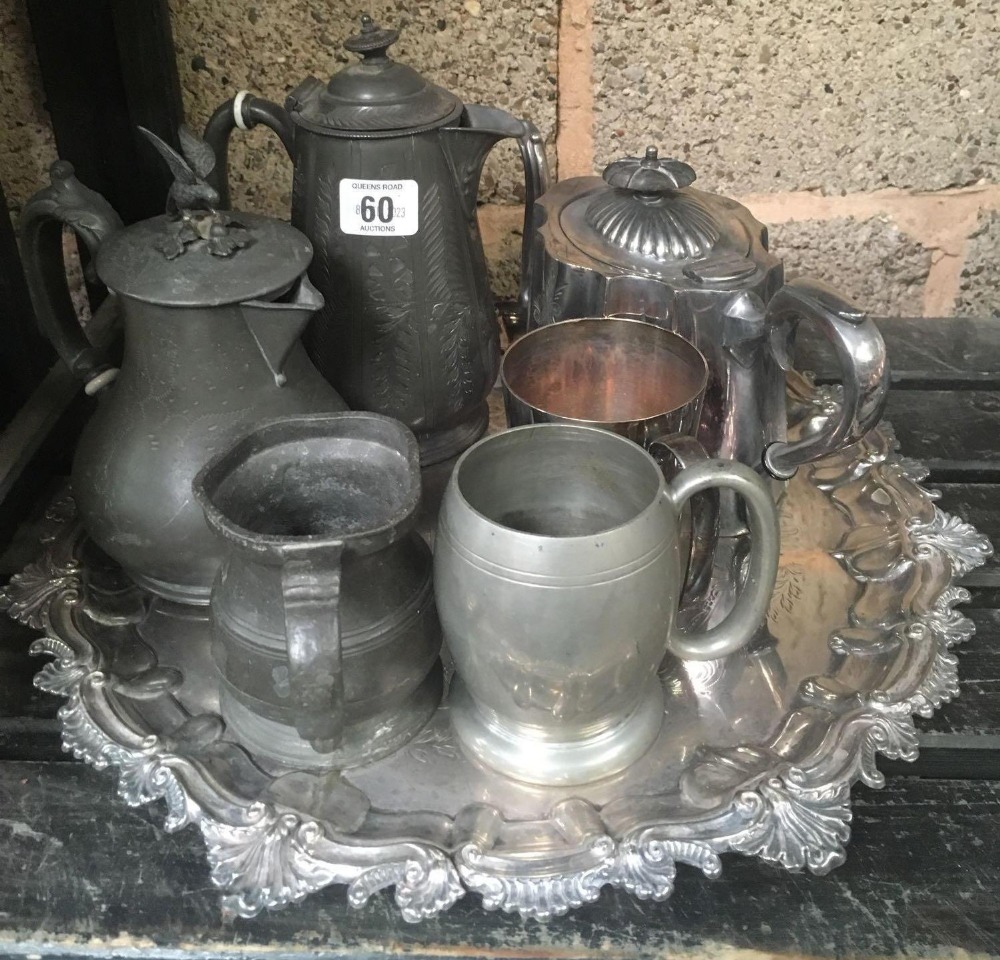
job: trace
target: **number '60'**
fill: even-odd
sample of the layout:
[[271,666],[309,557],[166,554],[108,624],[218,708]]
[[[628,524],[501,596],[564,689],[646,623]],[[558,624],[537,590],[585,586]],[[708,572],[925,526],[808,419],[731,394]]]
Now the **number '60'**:
[[374,197],[367,195],[361,198],[360,209],[360,215],[365,223],[372,223],[377,216],[380,222],[387,223],[392,221],[394,213],[394,207],[392,197],[384,196],[378,199],[377,204]]

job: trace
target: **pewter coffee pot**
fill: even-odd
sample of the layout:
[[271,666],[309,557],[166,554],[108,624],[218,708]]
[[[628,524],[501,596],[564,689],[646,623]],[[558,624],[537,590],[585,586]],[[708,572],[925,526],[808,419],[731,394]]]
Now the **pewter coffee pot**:
[[[310,76],[289,94],[284,107],[241,93],[216,111],[204,133],[222,161],[232,129],[264,124],[276,132],[294,162],[291,222],[308,235],[317,251],[309,274],[327,301],[305,334],[306,347],[317,366],[352,407],[380,412],[401,420],[416,433],[424,466],[454,456],[484,432],[488,419],[486,399],[495,382],[500,357],[497,324],[476,213],[477,191],[484,160],[495,143],[508,138],[518,140],[525,171],[526,227],[534,199],[547,187],[544,143],[533,125],[496,108],[468,105],[386,54],[399,35],[363,16],[361,31],[344,46],[364,58],[324,82]],[[216,184],[225,197],[225,162],[220,162]]]
[[[143,587],[164,599],[206,605],[222,553],[191,493],[191,481],[204,462],[262,418],[344,409],[342,400],[311,364],[298,338],[323,299],[304,275],[313,253],[306,237],[287,224],[267,217],[217,211],[215,191],[202,179],[213,160],[204,143],[182,130],[185,158],[158,141],[178,178],[167,201],[172,213],[125,227],[105,200],[76,180],[71,164],[59,161],[51,167],[51,184],[28,201],[21,219],[25,272],[39,324],[64,360],[100,401],[80,438],[73,465],[72,490],[80,516],[90,537]],[[125,339],[120,371],[87,340],[70,303],[62,261],[62,225],[72,226],[95,258],[97,274],[115,296],[124,318]]]
[[[691,188],[696,172],[680,160],[660,159],[654,146],[643,157],[618,160],[607,167],[602,177],[573,178],[556,184],[536,203],[532,243],[529,329],[577,317],[622,315],[640,317],[677,332],[694,344],[708,360],[710,375],[697,436],[711,456],[739,460],[778,479],[788,479],[801,464],[821,458],[859,440],[881,418],[890,374],[884,344],[872,320],[833,290],[816,280],[798,279],[785,283],[781,262],[768,251],[767,229],[736,201]],[[799,320],[815,323],[832,345],[840,361],[844,390],[840,408],[801,439],[788,443],[785,374],[791,369],[794,335]]]

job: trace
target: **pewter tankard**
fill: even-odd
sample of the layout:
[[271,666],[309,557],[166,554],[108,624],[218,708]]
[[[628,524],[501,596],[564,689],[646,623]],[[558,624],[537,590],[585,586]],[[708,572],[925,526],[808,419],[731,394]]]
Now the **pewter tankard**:
[[[834,452],[859,439],[880,420],[890,379],[884,344],[874,323],[861,311],[823,283],[802,278],[784,283],[782,263],[768,251],[767,229],[736,201],[694,189],[695,171],[680,160],[660,159],[652,146],[642,158],[627,158],[610,163],[602,177],[573,178],[556,184],[536,203],[533,227],[529,329],[576,317],[624,315],[643,318],[683,335],[703,353],[711,370],[697,436],[711,456],[735,459],[781,480],[790,477],[798,466]],[[784,374],[791,369],[795,330],[799,322],[814,323],[832,344],[840,362],[844,390],[841,405],[808,438],[788,443]]]
[[339,768],[372,761],[393,751],[418,732],[437,707],[441,695],[440,628],[433,603],[430,549],[411,528],[421,493],[416,439],[401,423],[379,415],[351,412],[276,420],[260,426],[209,463],[194,480],[194,492],[210,528],[229,549],[210,601],[214,654],[221,678],[221,708],[229,732],[256,754],[287,765]]
[[[777,511],[762,478],[743,464],[712,460],[687,468],[668,483],[652,457],[635,443],[602,429],[543,423],[516,428],[480,441],[459,459],[444,496],[435,543],[435,591],[444,634],[458,671],[451,702],[454,728],[465,749],[482,762],[513,778],[537,784],[576,784],[610,776],[636,761],[657,738],[664,715],[663,691],[656,673],[665,655],[711,660],[732,653],[750,640],[765,616],[778,567]],[[684,576],[680,548],[680,512],[685,502],[698,491],[722,486],[744,497],[752,532],[748,575],[729,616],[705,632],[680,630],[675,621]]]
[[[305,334],[305,346],[316,365],[352,407],[383,413],[404,421],[417,435],[424,465],[447,459],[464,449],[485,431],[488,420],[487,398],[495,382],[500,360],[498,328],[477,218],[477,192],[484,160],[497,141],[515,139],[525,167],[526,227],[534,200],[548,184],[544,145],[536,127],[497,108],[469,105],[386,54],[399,32],[382,28],[363,16],[361,32],[347,40],[345,48],[363,57],[325,83],[311,76],[290,93],[283,107],[243,93],[218,109],[205,130],[206,139],[224,159],[231,130],[263,124],[276,131],[294,163],[291,221],[312,240],[317,254],[309,274],[327,303]],[[225,197],[225,163],[222,159],[214,181]],[[526,229],[522,257],[524,283],[528,243]],[[520,303],[528,302],[525,284]]]

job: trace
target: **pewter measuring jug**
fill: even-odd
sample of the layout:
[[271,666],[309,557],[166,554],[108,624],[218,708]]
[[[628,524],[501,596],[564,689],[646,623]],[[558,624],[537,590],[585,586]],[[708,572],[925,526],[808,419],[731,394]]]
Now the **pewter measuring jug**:
[[411,528],[420,497],[420,476],[416,441],[401,423],[376,414],[349,412],[274,420],[258,428],[210,462],[194,480],[194,492],[210,527],[228,550],[211,596],[213,654],[221,676],[221,710],[230,733],[257,755],[289,765],[338,768],[370,762],[395,750],[417,733],[435,710],[441,697],[440,632],[433,599],[430,550]]
[[[276,131],[294,163],[291,222],[309,236],[317,251],[309,274],[327,302],[304,336],[307,350],[318,367],[351,406],[397,417],[416,432],[424,465],[455,456],[485,431],[488,420],[487,397],[495,382],[500,360],[498,330],[476,213],[478,186],[485,157],[498,141],[509,138],[518,141],[525,170],[526,228],[533,202],[548,184],[544,145],[536,127],[497,108],[469,105],[386,54],[399,35],[362,17],[362,31],[344,44],[364,58],[324,82],[310,76],[289,94],[284,108],[244,93],[217,109],[204,134],[223,159],[231,130],[262,123]],[[221,161],[216,184],[225,197],[225,163]],[[526,285],[527,233],[526,229],[521,266]],[[527,305],[527,285],[522,286],[521,303]]]
[[[712,460],[687,468],[668,483],[652,457],[635,443],[604,430],[558,423],[519,427],[482,440],[459,459],[445,492],[435,542],[435,592],[444,635],[457,666],[450,709],[456,734],[471,756],[515,779],[541,784],[576,784],[610,776],[637,760],[655,741],[664,717],[664,694],[656,673],[666,654],[698,660],[722,658],[748,643],[765,616],[777,572],[778,535],[775,505],[761,477],[742,464]],[[680,548],[680,510],[695,492],[725,486],[744,498],[751,528],[750,570],[731,612],[720,624],[700,633],[680,630],[675,622],[684,574]]]
[[[80,438],[73,464],[72,491],[82,521],[90,537],[142,587],[163,599],[205,605],[223,554],[191,496],[191,480],[204,463],[258,420],[279,415],[344,409],[343,402],[310,362],[299,341],[303,328],[324,300],[304,275],[313,253],[307,238],[287,224],[270,218],[217,211],[217,194],[202,180],[213,160],[201,141],[182,130],[185,156],[169,156],[173,169],[183,171],[169,198],[171,213],[125,227],[105,200],[76,180],[71,164],[57,161],[50,170],[52,183],[29,200],[21,219],[25,272],[39,324],[65,362],[100,399]],[[95,257],[97,274],[117,298],[124,316],[125,342],[120,371],[87,341],[70,302],[62,261],[62,225],[71,225]],[[157,149],[174,152],[160,140]]]
[[[695,170],[679,160],[660,159],[654,146],[642,157],[617,160],[599,177],[574,178],[556,184],[536,203],[533,227],[529,329],[576,317],[624,315],[643,318],[680,334],[702,351],[711,371],[698,436],[710,455],[739,460],[776,478],[788,479],[799,465],[816,460],[857,441],[880,420],[890,378],[884,344],[872,320],[825,284],[803,278],[784,283],[782,263],[768,251],[767,229],[736,201],[694,189]],[[813,322],[830,341],[840,361],[844,391],[841,406],[809,436],[790,443],[787,439],[785,372],[791,370],[795,329],[800,321]]]

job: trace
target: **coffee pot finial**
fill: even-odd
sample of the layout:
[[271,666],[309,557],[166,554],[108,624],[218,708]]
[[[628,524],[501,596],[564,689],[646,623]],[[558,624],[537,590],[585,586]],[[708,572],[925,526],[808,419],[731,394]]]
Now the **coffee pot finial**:
[[362,55],[365,60],[381,59],[386,58],[388,48],[398,40],[400,32],[396,29],[380,27],[369,14],[363,14],[360,18],[360,32],[349,37],[344,43],[345,49]]

